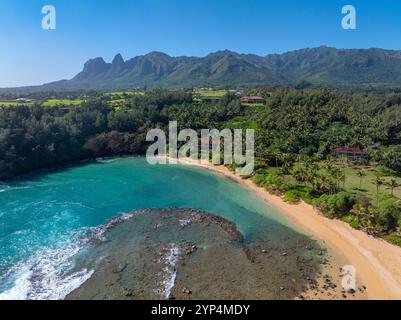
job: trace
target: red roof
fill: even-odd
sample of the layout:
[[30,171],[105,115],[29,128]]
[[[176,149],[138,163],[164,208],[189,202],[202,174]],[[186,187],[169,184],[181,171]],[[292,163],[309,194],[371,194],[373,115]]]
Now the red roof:
[[333,148],[333,152],[337,153],[341,153],[358,154],[366,154],[368,153],[358,147],[351,148],[345,147],[339,147],[334,149]]
[[251,97],[247,96],[245,96],[241,99],[265,99],[263,97],[257,96],[249,96]]

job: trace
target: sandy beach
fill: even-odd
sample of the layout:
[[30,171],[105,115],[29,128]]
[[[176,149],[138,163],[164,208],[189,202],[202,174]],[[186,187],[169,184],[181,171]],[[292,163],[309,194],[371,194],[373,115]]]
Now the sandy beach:
[[401,248],[380,239],[372,237],[363,232],[354,229],[344,222],[327,218],[317,212],[312,206],[302,202],[295,205],[284,202],[280,197],[270,194],[264,189],[257,186],[249,179],[243,179],[230,171],[226,167],[207,164],[191,159],[180,159],[178,164],[199,166],[219,173],[242,184],[255,192],[265,201],[287,217],[289,221],[303,232],[322,242],[327,247],[338,262],[354,266],[357,274],[357,285],[367,286],[366,297],[373,300],[392,299],[401,299]]

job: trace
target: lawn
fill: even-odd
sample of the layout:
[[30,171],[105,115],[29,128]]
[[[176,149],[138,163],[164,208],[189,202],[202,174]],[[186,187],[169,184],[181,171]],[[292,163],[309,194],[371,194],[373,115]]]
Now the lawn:
[[29,106],[33,104],[32,102],[26,103],[10,102],[4,101],[0,101],[0,106],[13,106],[11,107],[16,106]]
[[116,97],[121,96],[130,96],[139,95],[143,95],[146,93],[138,91],[133,92],[129,91],[115,91],[111,92],[105,93],[106,96]]
[[227,92],[226,90],[195,90],[194,93],[199,95],[203,98],[212,97],[214,98],[226,96]]
[[[375,171],[373,169],[365,170],[366,176],[362,178],[362,187],[360,190],[360,179],[357,175],[358,170],[353,168],[343,168],[344,172],[346,176],[346,180],[344,186],[346,190],[351,192],[355,192],[368,195],[373,198],[376,197],[376,191],[377,193],[376,185],[375,181],[377,176]],[[381,193],[386,193],[390,194],[391,190],[387,186],[383,185],[379,189]],[[397,183],[401,183],[401,178],[387,177],[381,177],[384,181],[388,182],[392,179],[396,179]],[[394,196],[401,198],[401,187],[394,189]]]
[[62,106],[77,106],[82,104],[83,100],[77,99],[49,99],[43,102],[43,106],[48,107],[53,107],[61,105]]
[[132,91],[114,91],[112,92],[108,92],[103,95],[111,99],[107,101],[107,102],[109,106],[114,108],[117,110],[123,108],[129,102],[129,98],[138,95],[144,95],[145,93],[146,92]]
[[243,117],[237,117],[225,123],[225,127],[232,129],[244,129],[242,130],[249,129],[257,130],[261,129],[261,128],[260,124],[255,121],[249,120]]

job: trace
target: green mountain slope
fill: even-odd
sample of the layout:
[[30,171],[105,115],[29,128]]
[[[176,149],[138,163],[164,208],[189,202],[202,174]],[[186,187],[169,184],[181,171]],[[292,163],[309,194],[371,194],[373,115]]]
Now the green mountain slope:
[[166,88],[176,88],[196,86],[221,85],[240,86],[266,84],[270,85],[285,84],[294,84],[305,81],[318,85],[377,84],[401,84],[401,51],[378,49],[337,49],[322,46],[317,48],[305,49],[279,54],[268,55],[264,57],[250,54],[240,54],[229,51],[220,51],[210,54],[205,57],[172,57],[160,52],[152,52],[146,55],[136,57],[126,61],[118,54],[111,63],[107,63],[101,58],[92,59],[85,63],[83,70],[71,80],[64,80],[46,84],[42,86],[8,89],[0,89],[0,91],[25,90],[32,91],[57,90],[98,89],[127,89],[144,86],[151,88],[159,87]]

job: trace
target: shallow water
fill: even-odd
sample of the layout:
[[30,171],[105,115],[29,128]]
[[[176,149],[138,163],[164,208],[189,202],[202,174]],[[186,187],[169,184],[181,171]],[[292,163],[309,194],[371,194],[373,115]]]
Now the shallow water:
[[89,278],[93,270],[83,268],[78,271],[74,269],[76,254],[87,248],[89,241],[85,234],[92,228],[104,224],[113,217],[129,211],[147,208],[163,208],[170,207],[198,209],[221,216],[235,223],[246,241],[255,241],[259,237],[274,234],[269,241],[273,244],[279,246],[282,240],[277,235],[287,236],[293,232],[279,213],[269,207],[247,189],[234,182],[199,168],[179,166],[149,166],[144,158],[120,158],[122,159],[100,160],[92,163],[73,166],[50,172],[44,172],[0,186],[0,299],[61,299]]

